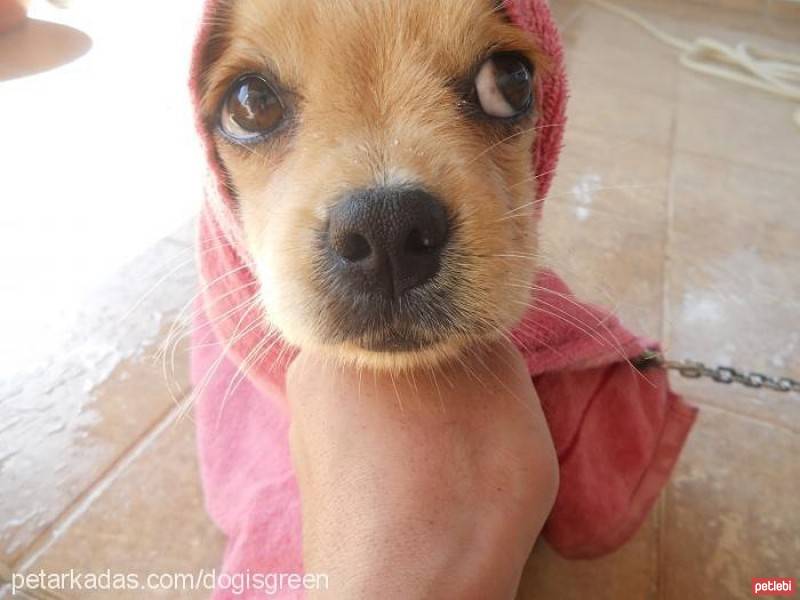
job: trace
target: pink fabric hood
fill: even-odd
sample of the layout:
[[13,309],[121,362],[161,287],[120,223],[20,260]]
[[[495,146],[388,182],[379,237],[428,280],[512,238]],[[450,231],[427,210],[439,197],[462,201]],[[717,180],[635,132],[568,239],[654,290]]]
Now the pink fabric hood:
[[[671,392],[664,372],[653,368],[639,373],[629,362],[657,344],[632,334],[602,309],[578,302],[556,274],[542,270],[536,282],[542,290],[514,334],[540,396],[556,445],[561,471],[561,490],[543,535],[551,545],[566,557],[593,557],[616,549],[636,531],[666,482],[697,413]],[[198,116],[198,127],[210,168],[206,196],[199,222],[198,259],[203,292],[199,301],[193,355],[193,379],[199,390],[196,409],[199,450],[208,511],[229,540],[222,567],[230,574],[302,572],[299,501],[288,451],[287,420],[283,398],[284,373],[294,353],[277,339],[269,356],[248,368],[247,378],[233,380],[245,356],[267,335],[260,311],[243,308],[258,290],[231,196],[223,184],[222,170],[209,133]],[[539,181],[538,198],[546,197],[560,151],[565,115],[567,90],[560,37],[544,0],[506,1],[506,11],[516,25],[533,35],[553,65],[540,80],[537,95],[540,132],[535,143],[532,168]],[[197,40],[191,78],[194,101],[198,103],[200,56],[209,39],[210,25],[221,2],[209,0]],[[250,596],[237,596],[220,588],[214,598],[265,597],[255,589]],[[222,399],[227,395],[223,419],[219,419]],[[286,589],[281,597],[293,597]]]

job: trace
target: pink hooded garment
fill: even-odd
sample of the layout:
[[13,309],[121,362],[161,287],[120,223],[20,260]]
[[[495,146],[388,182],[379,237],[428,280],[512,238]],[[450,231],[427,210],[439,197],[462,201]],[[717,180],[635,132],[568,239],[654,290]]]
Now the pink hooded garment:
[[[560,465],[561,483],[555,506],[543,532],[548,542],[565,557],[590,558],[615,550],[636,532],[666,482],[697,413],[670,390],[662,369],[637,370],[628,362],[656,345],[625,330],[615,318],[597,307],[577,303],[566,286],[554,273],[544,270],[538,276],[539,293],[513,337],[525,357],[552,433]],[[208,512],[228,538],[222,569],[226,573],[302,573],[299,498],[287,442],[288,417],[283,396],[284,374],[293,352],[277,341],[268,356],[254,365],[241,364],[250,351],[267,335],[257,310],[243,308],[258,290],[225,179],[209,132],[198,116],[198,126],[208,159],[210,175],[199,225],[199,264],[203,288],[195,330],[192,372],[198,394],[196,408],[199,451]],[[516,25],[529,32],[552,61],[552,68],[540,77],[537,91],[538,133],[533,150],[533,171],[539,180],[538,199],[546,196],[560,150],[567,96],[561,42],[545,0],[506,0],[506,12]],[[202,26],[197,41],[191,80],[194,102],[197,107],[202,51],[210,34],[208,25]],[[263,591],[241,596],[219,588],[214,598],[263,597]],[[210,23],[220,0],[208,0],[203,23]],[[236,376],[240,366],[247,366],[247,377]]]

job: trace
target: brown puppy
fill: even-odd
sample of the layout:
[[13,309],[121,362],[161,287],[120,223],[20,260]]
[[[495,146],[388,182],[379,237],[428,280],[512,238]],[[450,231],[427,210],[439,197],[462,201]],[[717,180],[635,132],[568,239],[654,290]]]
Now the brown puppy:
[[432,362],[457,352],[469,343],[506,335],[520,318],[529,300],[537,243],[530,199],[535,197],[530,151],[536,131],[536,73],[544,68],[531,39],[508,21],[497,1],[482,0],[228,0],[217,23],[205,59],[201,109],[237,199],[249,250],[255,262],[267,317],[292,345],[329,351],[345,361],[393,368]]

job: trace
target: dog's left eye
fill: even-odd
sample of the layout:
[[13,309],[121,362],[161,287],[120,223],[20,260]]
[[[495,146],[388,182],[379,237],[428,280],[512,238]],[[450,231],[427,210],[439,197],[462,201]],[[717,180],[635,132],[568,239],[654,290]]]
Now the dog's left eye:
[[532,82],[532,70],[527,62],[516,54],[500,53],[491,57],[483,63],[475,79],[475,88],[481,108],[487,115],[498,118],[512,118],[523,114],[530,108],[533,99]]
[[229,90],[221,110],[220,121],[220,126],[224,133],[237,140],[244,141],[251,141],[268,133],[277,127],[283,119],[284,113],[284,107],[278,95],[264,78],[258,75],[246,75],[235,82]]

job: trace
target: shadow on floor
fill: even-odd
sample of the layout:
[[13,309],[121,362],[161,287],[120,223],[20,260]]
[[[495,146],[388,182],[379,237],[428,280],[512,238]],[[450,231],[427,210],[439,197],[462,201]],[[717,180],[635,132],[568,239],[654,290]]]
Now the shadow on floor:
[[27,76],[53,69],[71,62],[84,55],[92,46],[92,39],[81,31],[64,25],[33,19],[28,19],[13,30],[0,34],[0,81]]

